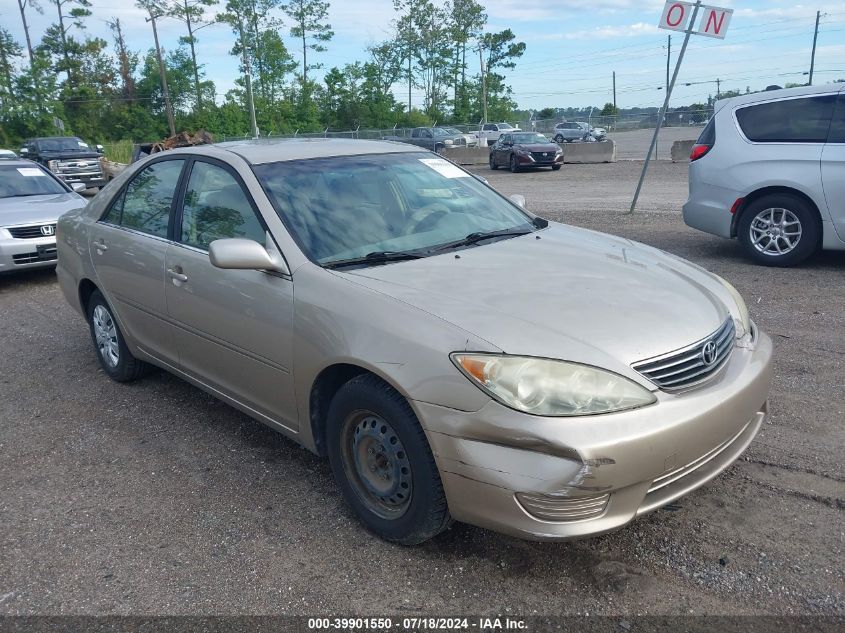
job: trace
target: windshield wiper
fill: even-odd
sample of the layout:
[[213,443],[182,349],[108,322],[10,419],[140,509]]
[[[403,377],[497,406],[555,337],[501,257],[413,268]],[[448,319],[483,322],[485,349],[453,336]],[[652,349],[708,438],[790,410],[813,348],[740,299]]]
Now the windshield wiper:
[[502,230],[483,232],[475,232],[471,233],[461,240],[445,244],[437,248],[436,251],[440,251],[465,246],[470,246],[489,239],[493,239],[501,237],[508,237],[525,235],[534,232],[530,229],[502,229]]
[[419,259],[425,257],[426,255],[410,251],[375,251],[361,257],[333,261],[324,265],[324,268],[332,269],[357,265],[380,264],[392,262]]

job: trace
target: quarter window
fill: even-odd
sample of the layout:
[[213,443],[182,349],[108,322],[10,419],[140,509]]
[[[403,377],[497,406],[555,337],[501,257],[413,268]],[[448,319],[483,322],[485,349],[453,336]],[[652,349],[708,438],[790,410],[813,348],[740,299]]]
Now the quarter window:
[[167,238],[169,219],[174,196],[184,162],[184,160],[169,160],[154,163],[141,171],[131,180],[126,189],[116,200],[104,219],[109,222],[156,236]]
[[199,248],[207,250],[211,242],[218,239],[233,238],[244,238],[253,240],[263,244],[265,240],[265,229],[255,213],[247,195],[233,175],[221,167],[208,163],[199,161],[194,163],[186,191],[182,214],[181,242]]
[[750,140],[756,142],[787,142],[824,143],[827,138],[835,101],[835,96],[825,96],[790,99],[750,106],[739,109],[736,113],[737,120],[745,136]]
[[835,113],[832,120],[828,142],[833,143],[845,143],[845,94],[841,94],[838,100]]

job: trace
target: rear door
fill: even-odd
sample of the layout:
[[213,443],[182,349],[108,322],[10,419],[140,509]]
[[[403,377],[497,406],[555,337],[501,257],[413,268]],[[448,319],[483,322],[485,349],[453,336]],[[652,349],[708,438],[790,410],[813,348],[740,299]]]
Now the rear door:
[[831,124],[827,143],[823,150],[821,164],[822,180],[825,197],[835,230],[840,240],[845,241],[845,92],[841,92],[839,96]]
[[130,180],[119,195],[115,198],[103,218],[92,226],[89,246],[93,264],[99,281],[99,286],[114,310],[125,334],[145,352],[159,359],[175,365],[178,359],[172,328],[168,324],[164,292],[165,258],[176,190],[186,161],[182,159],[158,160],[143,169]]
[[166,255],[166,299],[169,316],[179,330],[177,340],[182,371],[291,430],[298,428],[292,376],[292,346],[293,284],[291,279],[279,274],[253,270],[223,270],[212,265],[208,257],[208,247],[212,241],[225,238],[245,238],[274,246],[261,216],[243,182],[243,176],[226,163],[198,157],[189,168],[183,201],[177,219],[174,240]]

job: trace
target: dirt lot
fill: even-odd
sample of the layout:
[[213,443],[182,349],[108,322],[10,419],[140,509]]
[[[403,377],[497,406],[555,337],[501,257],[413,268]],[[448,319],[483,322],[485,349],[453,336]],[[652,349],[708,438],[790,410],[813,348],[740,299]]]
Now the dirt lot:
[[548,217],[633,238],[684,256],[731,280],[747,298],[754,320],[775,339],[777,360],[769,420],[742,460],[705,488],[613,534],[591,540],[556,544],[523,542],[460,524],[433,542],[411,549],[382,544],[352,520],[336,489],[327,464],[273,432],[179,380],[161,372],[130,386],[113,383],[98,369],[84,322],[64,302],[51,271],[0,279],[0,614],[333,614],[337,615],[566,614],[844,614],[845,404],[845,254],[826,254],[795,270],[764,269],[748,264],[735,244],[686,229],[678,213],[686,191],[686,165],[656,164],[636,216],[624,216],[640,165],[624,162],[611,165],[566,166],[562,171],[525,174],[481,171],[503,193],[526,193],[530,208]]

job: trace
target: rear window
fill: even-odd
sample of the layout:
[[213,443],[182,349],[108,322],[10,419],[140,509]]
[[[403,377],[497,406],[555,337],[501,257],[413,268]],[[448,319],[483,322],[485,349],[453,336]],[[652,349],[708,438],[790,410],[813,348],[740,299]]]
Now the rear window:
[[826,142],[836,96],[826,94],[825,96],[790,99],[745,107],[736,111],[737,120],[745,136],[750,140],[756,142],[790,142],[821,143]]
[[715,127],[715,119],[712,118],[702,131],[695,144],[703,145],[707,145],[711,146],[715,145],[716,136]]

